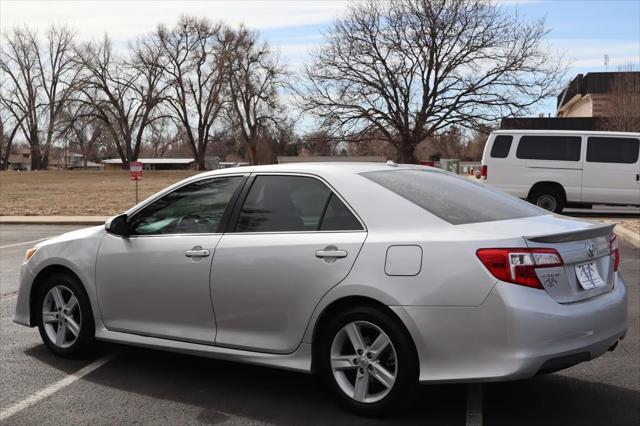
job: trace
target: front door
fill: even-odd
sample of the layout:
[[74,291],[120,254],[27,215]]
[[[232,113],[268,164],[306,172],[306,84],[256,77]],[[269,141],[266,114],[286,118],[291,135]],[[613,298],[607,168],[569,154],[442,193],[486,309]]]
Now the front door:
[[640,140],[636,138],[608,137],[588,137],[586,157],[583,168],[582,201],[590,203],[635,204],[640,204],[640,161],[639,157],[640,145]]
[[170,339],[212,344],[215,338],[215,323],[209,288],[210,267],[214,252],[221,238],[220,227],[227,205],[242,181],[242,175],[199,180],[181,187],[153,202],[134,214],[128,221],[130,236],[124,237],[108,234],[104,237],[99,250],[96,273],[99,308],[105,326],[110,330],[125,332]]
[[295,175],[258,175],[254,179],[234,224],[222,238],[216,250],[211,273],[211,288],[217,323],[216,345],[275,353],[291,353],[299,345],[314,309],[324,294],[347,276],[367,235],[361,223],[345,204],[325,183],[314,177]]

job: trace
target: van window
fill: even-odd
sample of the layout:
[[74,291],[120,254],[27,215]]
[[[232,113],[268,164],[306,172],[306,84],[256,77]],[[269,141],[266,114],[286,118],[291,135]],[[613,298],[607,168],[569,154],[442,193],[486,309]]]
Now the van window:
[[512,136],[508,135],[499,135],[494,140],[490,155],[493,158],[505,158],[508,156],[513,138]]
[[605,137],[589,137],[587,148],[587,162],[619,163],[630,164],[637,162],[640,148],[640,139]]
[[520,140],[516,153],[517,158],[522,159],[548,160],[567,161],[579,161],[580,157],[581,137],[577,136],[523,136]]

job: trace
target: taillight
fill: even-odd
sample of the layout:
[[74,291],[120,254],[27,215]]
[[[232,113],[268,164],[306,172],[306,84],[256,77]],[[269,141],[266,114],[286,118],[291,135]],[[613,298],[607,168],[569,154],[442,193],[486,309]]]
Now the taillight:
[[488,168],[487,165],[482,165],[481,168],[481,178],[483,179],[487,179]]
[[539,268],[556,267],[563,265],[563,261],[559,253],[554,249],[541,248],[539,249],[515,248],[489,248],[476,250],[477,256],[492,275],[500,280],[529,287],[543,289],[543,287],[536,274],[535,270]]
[[615,234],[612,234],[611,238],[610,239],[610,251],[611,255],[613,258],[614,267],[614,271],[618,271],[619,267],[620,259],[619,245]]

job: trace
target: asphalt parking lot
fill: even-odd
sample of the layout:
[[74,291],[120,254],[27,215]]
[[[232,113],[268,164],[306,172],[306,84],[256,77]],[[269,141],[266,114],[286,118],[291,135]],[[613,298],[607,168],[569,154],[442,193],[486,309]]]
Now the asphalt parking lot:
[[389,419],[372,420],[356,417],[340,409],[310,375],[150,350],[105,344],[93,360],[74,361],[58,358],[49,353],[41,342],[37,329],[26,328],[12,323],[16,297],[18,269],[25,251],[35,241],[77,228],[73,226],[17,225],[0,225],[0,424],[281,424],[376,424],[380,423],[450,425],[478,424],[493,425],[531,425],[554,424],[599,425],[639,425],[640,419],[640,249],[621,241],[622,270],[629,290],[629,330],[626,338],[614,352],[564,371],[524,381],[475,385],[429,385],[420,387],[417,404]]

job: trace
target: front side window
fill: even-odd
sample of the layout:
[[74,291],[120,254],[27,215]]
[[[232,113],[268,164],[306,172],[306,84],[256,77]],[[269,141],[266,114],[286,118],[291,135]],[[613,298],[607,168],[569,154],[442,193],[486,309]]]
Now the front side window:
[[266,175],[256,177],[241,209],[235,230],[237,232],[284,232],[305,231],[362,229],[360,225],[343,203],[333,194],[327,186],[317,179],[309,177],[297,176]]
[[442,172],[416,169],[403,169],[394,171],[367,172],[361,175],[397,194],[434,215],[454,225],[521,218],[542,215],[544,211],[530,204],[509,195],[470,181],[468,179]]
[[626,164],[633,164],[637,162],[640,148],[640,139],[607,137],[589,137],[587,148],[587,162],[617,163]]
[[516,153],[517,158],[521,159],[542,160],[571,161],[580,161],[581,136],[521,136]]
[[144,208],[133,217],[129,227],[131,235],[183,234],[188,233],[212,233],[221,232],[218,228],[225,210],[234,193],[242,180],[242,176],[233,176],[198,181],[181,187],[157,200]]
[[499,135],[494,140],[490,155],[493,158],[505,158],[508,156],[512,142],[513,136],[507,135]]

